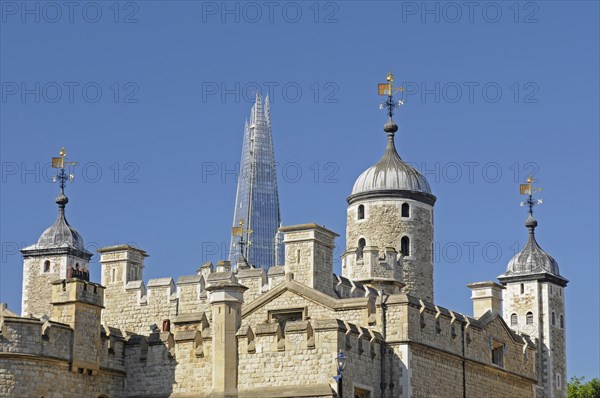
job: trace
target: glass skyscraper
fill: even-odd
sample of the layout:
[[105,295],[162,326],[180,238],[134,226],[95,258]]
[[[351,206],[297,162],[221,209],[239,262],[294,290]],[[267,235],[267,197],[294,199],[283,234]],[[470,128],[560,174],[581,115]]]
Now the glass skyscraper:
[[[261,96],[257,94],[255,103],[251,110],[250,121],[245,123],[240,168],[240,173],[238,177],[233,223],[233,228],[239,228],[232,238],[230,248],[229,258],[232,264],[236,264],[242,252],[248,263],[254,267],[267,269],[273,265],[283,265],[276,262],[282,261],[283,246],[281,237],[277,232],[281,222],[280,215],[275,161],[272,136],[268,96],[263,100]],[[240,239],[243,239],[244,245],[240,247]]]

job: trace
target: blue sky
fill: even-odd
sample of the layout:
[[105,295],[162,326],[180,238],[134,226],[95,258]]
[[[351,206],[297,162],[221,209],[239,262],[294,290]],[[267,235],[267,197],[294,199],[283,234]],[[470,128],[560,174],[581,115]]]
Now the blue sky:
[[[531,172],[540,180],[544,204],[536,209],[538,243],[556,258],[570,283],[566,291],[569,375],[599,376],[599,48],[599,5],[594,1],[480,2],[384,2],[369,1],[256,3],[183,1],[83,2],[18,2],[0,1],[0,58],[1,228],[0,299],[16,311],[20,306],[22,259],[17,249],[33,243],[55,219],[58,187],[52,183],[48,162],[64,144],[71,158],[81,163],[75,168],[76,182],[68,185],[67,219],[81,232],[89,249],[129,242],[149,252],[144,278],[192,274],[201,263],[226,258],[235,197],[235,168],[239,161],[243,127],[256,89],[270,95],[282,215],[285,224],[316,222],[340,233],[338,255],[345,246],[345,201],[357,176],[380,158],[385,146],[384,116],[375,88],[389,70],[406,89],[406,106],[395,116],[400,128],[395,141],[401,156],[425,173],[438,200],[435,207],[435,303],[470,315],[469,282],[494,279],[526,241],[525,210],[519,206],[518,184]],[[99,281],[99,263],[93,263],[92,277]]]

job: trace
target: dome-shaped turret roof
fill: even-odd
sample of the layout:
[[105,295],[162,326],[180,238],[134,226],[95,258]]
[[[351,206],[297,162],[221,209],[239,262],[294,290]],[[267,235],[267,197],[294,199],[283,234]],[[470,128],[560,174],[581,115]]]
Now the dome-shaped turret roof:
[[529,231],[529,238],[527,243],[524,248],[509,261],[504,277],[512,276],[545,273],[549,273],[556,276],[560,276],[558,264],[556,260],[542,249],[538,244],[535,238],[534,230],[537,225],[537,222],[531,214],[526,221],[525,224]]
[[359,194],[380,191],[402,191],[427,194],[435,200],[435,198],[431,193],[431,189],[427,180],[421,173],[401,159],[397,152],[394,141],[394,134],[398,127],[391,120],[383,127],[387,134],[387,147],[382,157],[377,163],[366,170],[358,177],[354,184],[352,191],[352,196]]
[[66,219],[65,214],[65,206],[68,202],[68,199],[63,193],[57,197],[56,202],[59,206],[59,213],[57,218],[53,225],[52,225],[43,232],[34,248],[37,249],[46,249],[63,248],[65,247],[75,249],[87,253],[84,246],[84,242],[81,234],[70,225]]

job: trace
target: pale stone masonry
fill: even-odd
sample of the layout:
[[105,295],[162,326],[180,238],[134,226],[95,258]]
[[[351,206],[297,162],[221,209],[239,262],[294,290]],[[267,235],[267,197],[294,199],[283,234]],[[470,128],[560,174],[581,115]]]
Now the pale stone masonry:
[[[146,251],[126,244],[100,248],[101,284],[88,281],[89,253],[83,249],[83,239],[64,219],[65,195],[58,197],[59,217],[36,244],[24,250],[23,314],[19,316],[0,305],[0,397],[87,397],[91,398],[228,397],[458,398],[566,398],[565,293],[566,279],[559,275],[557,262],[539,248],[532,234],[537,222],[529,218],[530,239],[525,249],[511,260],[499,284],[492,281],[470,283],[473,317],[436,305],[433,294],[433,206],[436,200],[423,176],[400,159],[392,142],[397,127],[390,121],[385,127],[389,142],[383,158],[359,177],[347,202],[347,247],[342,256],[342,276],[332,273],[336,233],[314,223],[282,227],[286,263],[266,270],[241,262],[234,266],[227,261],[203,264],[191,275],[144,280]],[[332,378],[338,374],[336,357],[342,352],[347,364],[339,384]]]

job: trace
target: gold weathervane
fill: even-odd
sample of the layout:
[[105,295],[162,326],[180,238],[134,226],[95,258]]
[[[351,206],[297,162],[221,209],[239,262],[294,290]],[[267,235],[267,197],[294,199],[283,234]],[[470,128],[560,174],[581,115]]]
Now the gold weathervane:
[[250,240],[250,235],[253,231],[249,229],[246,230],[246,240],[244,240],[244,223],[241,218],[239,222],[239,227],[232,227],[232,236],[235,237],[240,236],[238,244],[240,247],[240,254],[243,260],[247,263],[246,257],[244,254],[244,246],[249,247],[251,243]]
[[394,109],[404,105],[405,101],[403,100],[398,100],[396,103],[393,98],[394,93],[401,92],[405,91],[403,87],[394,87],[393,82],[394,78],[392,73],[389,71],[386,77],[387,83],[378,83],[378,95],[388,97],[386,101],[380,105],[380,109],[385,109],[387,108],[390,119],[392,118]]
[[74,176],[73,174],[66,174],[65,170],[65,166],[70,166],[77,165],[77,162],[69,161],[65,161],[67,160],[65,147],[63,146],[59,153],[60,157],[52,157],[52,167],[60,170],[53,178],[53,182],[59,181],[61,189],[61,194],[65,194],[64,193],[65,182],[68,180],[73,182]]
[[533,176],[528,176],[526,184],[520,184],[520,195],[528,195],[528,199],[524,202],[520,202],[520,206],[528,205],[529,209],[529,214],[532,215],[533,213],[533,207],[537,204],[542,204],[542,199],[538,198],[536,202],[533,196],[537,193],[542,191],[544,189],[540,187],[534,187],[532,183],[538,182],[531,177]]

